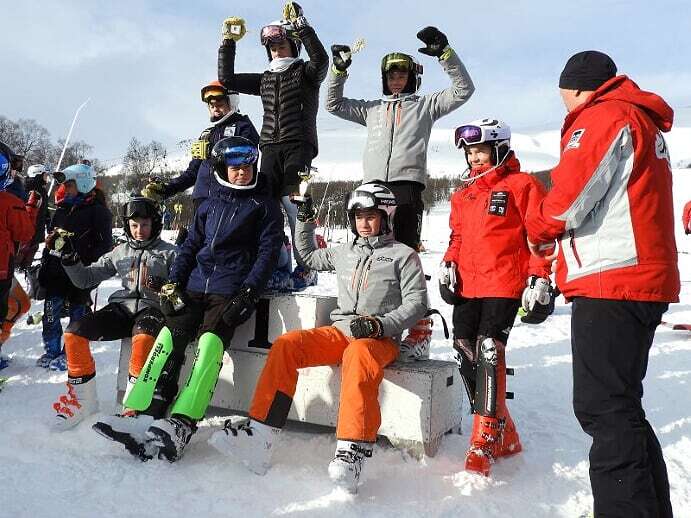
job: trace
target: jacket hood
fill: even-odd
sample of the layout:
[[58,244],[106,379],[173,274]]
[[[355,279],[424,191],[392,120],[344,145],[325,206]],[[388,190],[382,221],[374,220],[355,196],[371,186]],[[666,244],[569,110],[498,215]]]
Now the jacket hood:
[[[503,164],[488,173],[484,176],[480,177],[475,181],[470,184],[473,185],[477,185],[480,187],[491,188],[498,180],[507,175],[513,173],[520,172],[521,168],[520,163],[512,149],[508,155]],[[483,173],[484,169],[480,168],[476,169],[471,169],[471,177],[479,175]]]
[[567,115],[564,126],[565,131],[579,114],[584,110],[599,103],[614,100],[632,104],[644,111],[661,131],[666,132],[670,131],[672,127],[674,114],[673,110],[659,95],[640,89],[636,83],[625,75],[620,75],[611,79],[598,88],[585,103]]
[[354,244],[363,248],[368,247],[374,249],[383,247],[393,242],[394,240],[394,235],[392,231],[388,233],[375,236],[367,237],[358,236],[355,241]]

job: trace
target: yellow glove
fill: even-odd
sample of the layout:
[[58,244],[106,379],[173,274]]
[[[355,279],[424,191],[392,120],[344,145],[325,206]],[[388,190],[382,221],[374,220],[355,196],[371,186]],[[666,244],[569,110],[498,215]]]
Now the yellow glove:
[[283,8],[283,19],[288,20],[286,21],[294,22],[298,17],[303,16],[303,11],[300,5],[295,2],[287,1]]
[[238,41],[246,34],[245,19],[238,17],[230,17],[224,20],[222,28],[222,36],[224,40],[229,40]]
[[208,140],[197,140],[192,143],[191,148],[191,155],[193,159],[197,159],[204,160],[208,158],[209,144]]
[[163,183],[157,182],[149,182],[141,191],[141,195],[154,201],[158,203],[162,202],[165,197],[165,187]]

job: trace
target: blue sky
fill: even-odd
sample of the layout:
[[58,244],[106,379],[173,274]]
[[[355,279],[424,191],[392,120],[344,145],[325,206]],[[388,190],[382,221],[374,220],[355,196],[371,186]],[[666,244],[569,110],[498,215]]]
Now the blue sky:
[[[595,48],[611,54],[621,72],[633,78],[642,88],[660,93],[676,110],[678,122],[691,126],[691,11],[685,1],[602,0],[560,1],[496,1],[491,3],[437,0],[418,1],[404,0],[334,2],[302,0],[305,13],[327,48],[333,43],[349,43],[362,36],[368,44],[355,58],[345,95],[369,99],[380,95],[379,59],[393,49],[415,54],[425,67],[421,93],[443,88],[449,83],[434,59],[417,53],[416,31],[429,24],[444,31],[468,68],[478,90],[465,106],[438,122],[439,127],[450,127],[486,115],[504,119],[516,130],[527,131],[559,128],[564,114],[556,85],[565,60],[576,51]],[[179,2],[147,1],[34,1],[14,2],[10,13],[4,7],[1,51],[4,76],[0,89],[0,114],[13,118],[34,118],[48,128],[54,138],[65,134],[75,108],[90,96],[92,101],[84,111],[73,136],[95,145],[95,156],[108,160],[122,156],[131,137],[160,140],[174,153],[177,140],[196,137],[207,121],[206,111],[199,99],[199,86],[214,78],[221,21],[232,14],[246,18],[250,33],[239,43],[237,71],[262,71],[267,58],[257,39],[261,26],[280,17],[281,1],[240,2],[218,1]],[[357,130],[355,125],[339,120],[322,110],[318,120],[320,131]],[[260,126],[261,106],[257,99],[243,96],[240,107]]]

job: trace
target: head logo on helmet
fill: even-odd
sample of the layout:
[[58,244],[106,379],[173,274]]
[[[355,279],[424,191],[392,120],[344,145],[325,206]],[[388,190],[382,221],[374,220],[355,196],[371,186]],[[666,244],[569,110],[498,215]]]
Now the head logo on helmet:
[[[492,150],[491,157],[492,165],[497,167],[505,161],[511,149],[510,145],[511,133],[510,127],[505,123],[497,119],[485,118],[486,119],[476,120],[464,125],[458,127],[455,131],[455,143],[456,147],[465,151],[467,146],[479,144],[487,144]],[[466,159],[469,166],[468,158],[466,150]]]
[[360,186],[346,196],[345,205],[348,220],[352,231],[356,236],[359,235],[356,228],[355,217],[356,210],[361,209],[376,209],[382,212],[383,217],[382,219],[381,234],[387,234],[393,231],[393,220],[397,204],[395,196],[389,188],[381,184],[375,183],[368,183]]
[[96,187],[95,171],[92,166],[82,163],[67,167],[63,171],[55,172],[53,175],[58,183],[63,183],[69,181],[75,181],[78,193],[87,194]]

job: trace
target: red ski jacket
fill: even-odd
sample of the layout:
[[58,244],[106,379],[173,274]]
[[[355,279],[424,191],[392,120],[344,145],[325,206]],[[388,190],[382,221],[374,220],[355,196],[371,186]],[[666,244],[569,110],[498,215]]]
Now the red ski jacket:
[[29,241],[34,237],[34,224],[37,213],[36,209],[26,207],[23,201],[15,195],[4,191],[0,191],[0,280],[5,280],[13,275],[14,265],[14,257],[19,243]]
[[686,234],[691,234],[691,201],[688,201],[684,207],[682,217],[683,228]]
[[452,196],[450,217],[451,239],[443,260],[456,263],[460,280],[456,293],[467,298],[499,297],[520,298],[529,275],[548,277],[551,271],[549,262],[531,255],[527,246],[527,236],[524,224],[526,214],[531,208],[535,208],[545,194],[543,187],[536,178],[520,171],[520,163],[512,151],[504,164],[485,176],[479,178],[467,187],[456,190]]
[[674,235],[672,179],[668,150],[662,133],[672,128],[673,111],[660,96],[642,90],[624,75],[612,78],[595,91],[586,102],[567,115],[562,130],[560,163],[552,170],[552,189],[526,221],[530,242],[538,243],[560,238],[561,244],[557,266],[557,284],[566,298],[581,296],[604,299],[671,302],[678,301],[680,284]]

